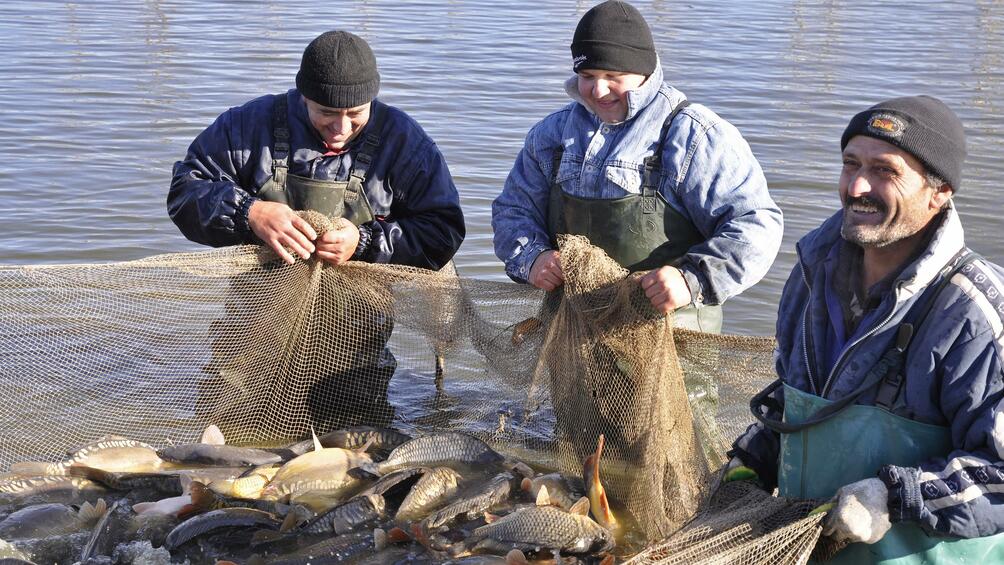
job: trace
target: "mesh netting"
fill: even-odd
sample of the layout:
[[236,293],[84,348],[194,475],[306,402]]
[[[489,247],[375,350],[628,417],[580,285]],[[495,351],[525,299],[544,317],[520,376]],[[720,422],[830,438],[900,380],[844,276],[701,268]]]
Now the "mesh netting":
[[[0,268],[0,376],[7,398],[0,411],[0,469],[25,460],[60,461],[68,450],[110,433],[158,445],[196,441],[208,424],[218,424],[231,444],[277,445],[353,424],[390,425],[407,431],[462,430],[483,438],[499,450],[531,464],[579,476],[601,433],[606,438],[601,475],[621,514],[632,521],[642,562],[696,562],[791,563],[807,556],[819,534],[818,517],[806,518],[806,502],[780,500],[763,493],[708,492],[729,442],[749,424],[748,399],[773,379],[772,340],[672,330],[670,319],[655,316],[634,278],[582,238],[570,237],[559,242],[566,281],[563,294],[545,294],[526,285],[462,278],[451,269],[435,272],[406,267],[352,263],[333,268],[314,261],[286,264],[262,247],[246,246],[112,264]],[[323,231],[323,218],[311,220]]]

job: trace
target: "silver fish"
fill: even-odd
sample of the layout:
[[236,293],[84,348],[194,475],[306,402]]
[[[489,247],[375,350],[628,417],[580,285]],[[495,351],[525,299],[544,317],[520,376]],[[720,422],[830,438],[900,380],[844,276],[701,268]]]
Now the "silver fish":
[[392,451],[386,460],[363,468],[381,475],[406,467],[467,465],[478,466],[495,464],[503,461],[503,457],[484,442],[468,434],[457,432],[441,432],[418,437],[399,446]]
[[277,517],[270,513],[258,510],[245,508],[224,508],[195,516],[183,522],[174,528],[168,535],[163,546],[170,551],[191,540],[215,529],[231,527],[253,527],[277,530],[282,523]]
[[46,468],[45,475],[65,475],[71,466],[80,465],[96,468],[111,472],[149,472],[158,471],[173,466],[157,455],[156,449],[146,443],[117,436],[106,436],[71,453],[67,459],[51,464]]
[[402,521],[421,519],[448,499],[453,497],[458,491],[458,486],[464,477],[449,467],[437,467],[424,474],[412,488],[399,507],[395,516],[395,520]]
[[[318,438],[323,447],[336,447],[346,449],[358,449],[366,445],[368,452],[388,451],[413,438],[407,435],[388,428],[381,428],[366,426],[357,426],[330,432]],[[313,439],[308,439],[289,446],[289,450],[297,454],[303,454],[313,449]]]
[[334,490],[354,481],[360,480],[347,474],[349,470],[372,461],[367,454],[339,448],[322,448],[297,457],[284,464],[275,474],[261,493],[262,498],[281,498],[288,495],[311,490]]
[[421,524],[424,529],[431,532],[437,531],[462,515],[469,519],[473,519],[508,499],[515,488],[516,476],[512,473],[506,472],[496,476],[473,495],[454,502],[426,517]]
[[532,478],[523,480],[521,487],[535,499],[539,496],[542,487],[546,488],[550,503],[567,511],[581,498],[587,494],[582,480],[577,477],[571,477],[558,473],[550,473]]
[[227,445],[197,443],[191,444],[171,446],[157,450],[157,455],[163,460],[176,463],[226,466],[254,466],[284,462],[283,457],[276,453],[259,449]]
[[100,483],[112,489],[125,491],[129,490],[148,489],[171,495],[179,495],[183,493],[181,475],[176,472],[166,472],[162,473],[152,472],[111,472],[100,469],[79,465],[73,465],[67,470],[71,476],[83,477]]
[[97,504],[84,503],[79,509],[64,504],[52,503],[29,506],[12,513],[0,522],[0,539],[29,539],[49,537],[76,532],[92,526],[107,510],[104,500],[99,500]]
[[104,486],[94,481],[84,478],[59,475],[55,476],[17,477],[0,481],[0,499],[21,499],[31,497],[48,496],[55,497],[65,500],[73,500],[89,496],[105,494],[108,489]]
[[552,506],[536,506],[522,509],[474,530],[464,544],[474,552],[483,551],[502,555],[515,548],[527,552],[543,552],[557,550],[564,554],[590,554],[608,551],[613,548],[615,543],[613,534],[588,517],[569,513]]
[[318,516],[300,528],[301,531],[316,534],[334,533],[339,535],[350,532],[365,524],[375,522],[385,515],[385,502],[382,496],[374,494],[356,497]]
[[313,565],[320,565],[341,563],[371,552],[374,548],[374,536],[372,532],[355,532],[334,537],[309,546],[287,555],[278,556],[264,561],[269,565],[302,565],[306,563]]

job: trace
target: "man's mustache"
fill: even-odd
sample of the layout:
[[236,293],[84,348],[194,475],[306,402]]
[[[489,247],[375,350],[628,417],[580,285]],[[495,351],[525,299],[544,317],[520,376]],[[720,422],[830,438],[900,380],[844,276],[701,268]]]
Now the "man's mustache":
[[873,207],[878,211],[884,214],[887,210],[884,204],[879,201],[866,196],[860,197],[851,197],[846,200],[845,208],[849,208],[854,205]]

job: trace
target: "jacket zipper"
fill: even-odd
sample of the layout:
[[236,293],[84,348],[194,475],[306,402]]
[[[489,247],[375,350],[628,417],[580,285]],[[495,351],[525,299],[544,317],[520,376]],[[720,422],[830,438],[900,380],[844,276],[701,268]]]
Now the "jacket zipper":
[[804,265],[799,256],[799,264],[802,277],[804,283],[808,289],[809,295],[803,310],[802,322],[803,340],[803,355],[806,366],[808,379],[814,395],[818,395],[816,384],[812,372],[812,364],[810,364],[808,343],[809,339],[807,318],[811,301],[812,288],[808,281],[805,271]]
[[868,332],[857,339],[848,347],[844,349],[827,378],[822,391],[822,397],[825,398],[832,380],[841,368],[843,362],[851,351],[855,348],[865,339],[870,337],[889,322],[894,317],[897,310],[896,306],[899,302],[902,282],[894,288],[894,302],[889,314],[884,320],[874,326]]

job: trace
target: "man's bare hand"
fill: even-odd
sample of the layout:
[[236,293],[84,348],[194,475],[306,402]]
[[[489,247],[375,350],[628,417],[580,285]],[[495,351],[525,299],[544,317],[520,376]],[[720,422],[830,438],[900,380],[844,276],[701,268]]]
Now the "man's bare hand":
[[359,228],[347,220],[336,220],[335,226],[316,240],[316,252],[319,259],[333,265],[337,265],[347,262],[356,251],[360,237]]
[[253,232],[266,244],[288,263],[293,264],[295,259],[286,248],[305,260],[309,258],[315,249],[313,241],[317,239],[316,233],[310,225],[286,205],[281,203],[258,200],[253,203],[248,212],[248,223]]
[[564,276],[561,268],[560,259],[558,252],[554,250],[548,250],[539,254],[531,267],[528,280],[531,285],[546,291],[551,291],[563,285],[564,281]]
[[655,309],[661,313],[666,314],[678,308],[689,305],[692,301],[691,293],[681,271],[673,266],[665,266],[648,273],[639,279],[639,283]]

